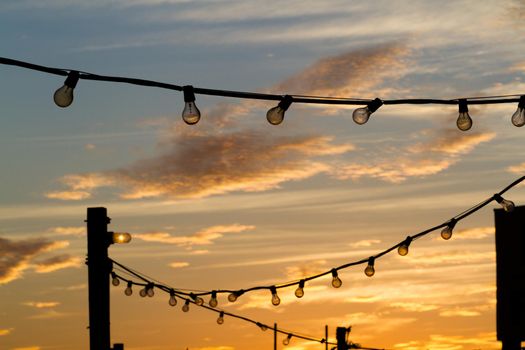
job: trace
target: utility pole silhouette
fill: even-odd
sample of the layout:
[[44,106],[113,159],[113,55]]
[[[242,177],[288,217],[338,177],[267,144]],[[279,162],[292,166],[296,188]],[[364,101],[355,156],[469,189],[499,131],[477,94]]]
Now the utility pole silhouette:
[[495,229],[497,276],[497,339],[502,342],[502,350],[517,350],[522,349],[521,342],[525,340],[525,206],[516,207],[512,212],[507,212],[502,209],[495,209]]
[[[111,350],[110,333],[110,302],[109,281],[112,265],[108,256],[108,247],[114,243],[125,243],[129,242],[130,238],[129,234],[115,234],[107,231],[107,227],[111,220],[107,215],[107,209],[102,207],[87,209],[87,258],[86,263],[88,267],[89,319],[90,345],[90,350]],[[123,344],[115,344],[113,350],[124,350]]]

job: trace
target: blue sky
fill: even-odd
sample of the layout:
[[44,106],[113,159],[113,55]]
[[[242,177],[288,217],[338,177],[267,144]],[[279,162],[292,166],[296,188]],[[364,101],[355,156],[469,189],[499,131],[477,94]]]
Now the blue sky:
[[[440,223],[498,191],[524,173],[523,130],[509,123],[516,104],[469,107],[474,125],[467,133],[456,130],[457,106],[382,106],[366,125],[358,126],[351,119],[352,108],[292,104],[281,126],[268,125],[264,114],[274,103],[196,95],[203,119],[194,127],[182,123],[183,94],[167,90],[80,80],[71,107],[56,108],[51,97],[64,78],[7,66],[0,66],[0,156],[3,166],[0,187],[0,251],[7,257],[0,272],[0,346],[10,350],[87,348],[87,302],[84,222],[87,207],[106,206],[113,221],[111,229],[128,231],[135,235],[131,245],[111,248],[112,258],[177,287],[198,289],[239,288],[291,280],[376,253],[421,230]],[[523,1],[383,1],[365,2],[333,1],[146,1],[4,0],[0,5],[1,56],[49,66],[217,89],[362,98],[446,98],[522,94],[524,69]],[[352,339],[365,345],[401,349],[495,349],[495,264],[492,209],[486,208],[460,224],[450,242],[441,240],[438,233],[414,243],[408,257],[388,256],[378,262],[378,274],[369,280],[359,267],[340,273],[344,285],[336,291],[323,279],[305,288],[305,297],[297,301],[292,290],[280,293],[283,303],[275,309],[265,293],[245,295],[236,304],[219,303],[227,310],[288,329],[323,337],[325,323],[331,328],[353,324]],[[193,309],[188,315],[168,309],[167,297],[157,296],[152,300],[124,296],[122,286],[112,289],[112,332],[114,341],[124,342],[129,349],[177,349],[226,350],[269,347],[273,337],[238,321],[228,319],[219,328],[213,314]],[[522,185],[507,194],[518,206],[525,201]],[[320,347],[306,342],[293,341],[288,348],[296,350]]]

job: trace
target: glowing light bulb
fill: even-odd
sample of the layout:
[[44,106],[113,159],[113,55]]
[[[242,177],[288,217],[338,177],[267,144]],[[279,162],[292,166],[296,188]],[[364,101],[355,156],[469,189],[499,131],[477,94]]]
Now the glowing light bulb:
[[111,272],[112,280],[112,285],[114,286],[118,286],[120,284],[120,280],[117,276],[115,272]]
[[235,302],[239,296],[240,296],[245,292],[242,290],[237,291],[233,292],[228,295],[228,300],[231,302]]
[[279,305],[281,301],[278,295],[277,296],[277,291],[275,286],[272,286],[270,289],[272,296],[272,303],[274,306],[278,306]]
[[130,280],[127,284],[127,287],[124,292],[126,296],[131,296],[133,292],[132,289],[132,283]]
[[287,344],[288,346],[292,337],[292,334],[288,334],[287,339],[286,337],[283,341],[283,345],[287,346]]
[[408,236],[407,237],[403,243],[398,247],[398,254],[402,256],[406,256],[407,255],[409,251],[409,247],[411,243],[412,239],[412,237]]
[[516,112],[512,115],[511,120],[513,125],[517,127],[521,127],[521,126],[525,125],[525,95],[521,96],[518,105]]
[[333,287],[336,288],[337,288],[341,287],[342,283],[341,279],[338,276],[337,270],[333,269],[332,268],[331,272],[333,279],[332,277],[332,282],[331,282]]
[[193,125],[199,122],[201,116],[200,112],[195,103],[195,97],[193,89],[193,86],[184,86],[183,89],[184,96],[185,106],[182,113],[182,117],[185,123],[189,125]]
[[188,300],[186,300],[182,308],[183,313],[184,312],[188,312],[189,311],[189,307],[190,301]]
[[459,113],[458,118],[456,123],[458,128],[462,131],[465,131],[469,130],[472,126],[472,120],[468,112],[468,105],[466,99],[460,99],[459,102]]
[[453,231],[454,228],[457,222],[458,221],[454,218],[447,223],[447,226],[444,227],[441,232],[441,236],[444,240],[448,240],[452,237]]
[[63,108],[68,107],[72,103],[74,98],[73,91],[77,84],[79,79],[79,73],[75,71],[71,71],[68,75],[65,81],[63,86],[56,90],[53,97],[56,105]]
[[217,293],[216,291],[212,291],[211,296],[209,303],[210,306],[214,308],[217,307],[218,303],[217,297]]
[[205,303],[204,302],[203,298],[199,297],[196,297],[195,300],[196,305],[201,306]]
[[369,119],[372,113],[373,113],[384,103],[378,98],[377,98],[372,101],[368,103],[366,107],[364,107],[358,108],[353,111],[352,117],[355,123],[359,124],[360,125],[365,124]]
[[515,206],[513,202],[509,200],[504,199],[501,195],[495,193],[494,198],[502,207],[506,212],[511,212],[514,210]]
[[169,304],[170,306],[174,306],[178,303],[177,302],[174,290],[170,290],[170,295]]
[[305,280],[300,280],[298,287],[295,291],[295,296],[298,298],[302,298],[304,295],[304,290]]
[[224,323],[224,313],[225,312],[221,311],[217,320],[217,323],[220,325]]
[[145,286],[144,288],[140,290],[139,295],[142,297],[146,297],[147,293],[147,290]]
[[293,98],[289,95],[285,95],[281,100],[277,106],[272,108],[267,112],[266,116],[269,123],[273,125],[278,125],[282,123],[283,122],[285,113],[288,109],[293,101]]
[[374,257],[370,257],[368,261],[368,264],[364,271],[366,275],[366,276],[371,277],[375,274],[375,269],[374,267],[375,259]]
[[131,236],[129,233],[123,232],[113,232],[111,233],[112,237],[112,242],[118,244],[130,243],[132,237]]

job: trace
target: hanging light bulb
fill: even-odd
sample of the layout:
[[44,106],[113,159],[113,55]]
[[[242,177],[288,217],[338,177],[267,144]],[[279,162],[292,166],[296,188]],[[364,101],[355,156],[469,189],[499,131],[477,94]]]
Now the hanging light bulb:
[[68,107],[72,103],[74,98],[73,91],[77,84],[79,79],[79,72],[75,71],[71,71],[68,75],[65,81],[63,86],[56,90],[53,97],[56,105],[63,108]]
[[411,236],[407,236],[407,238],[399,245],[398,250],[398,254],[402,256],[406,256],[407,255],[409,251],[409,247],[412,241],[412,237]]
[[120,284],[120,280],[117,276],[115,272],[111,272],[112,280],[112,285],[114,286],[118,286]]
[[224,311],[221,311],[218,318],[216,322],[220,325],[222,325],[224,322]]
[[217,307],[218,303],[217,297],[217,293],[216,291],[212,291],[211,293],[211,297],[209,303],[210,306],[214,308]]
[[176,296],[175,298],[175,293],[173,289],[170,290],[170,294],[169,305],[171,306],[175,306],[177,303]]
[[182,117],[185,123],[189,125],[193,125],[199,122],[201,116],[200,112],[195,103],[195,98],[193,86],[188,86],[183,87],[185,106],[182,113]]
[[256,323],[256,324],[262,331],[266,331],[268,328],[267,326],[259,322]]
[[130,242],[132,237],[131,236],[129,233],[125,232],[111,232],[112,242],[113,243],[121,244]]
[[266,116],[269,123],[273,125],[278,125],[282,123],[284,119],[284,115],[285,113],[288,109],[293,101],[293,97],[289,95],[285,95],[281,100],[277,106],[272,108],[267,112]]
[[228,300],[231,302],[235,302],[239,296],[240,296],[245,293],[244,292],[243,290],[241,290],[233,292],[228,295]]
[[190,293],[190,297],[195,303],[195,304],[199,306],[203,305],[204,301],[201,297],[197,296],[193,293]]
[[295,296],[298,298],[302,298],[304,295],[304,290],[305,280],[303,279],[304,280],[300,280],[298,287],[295,291]]
[[331,272],[333,278],[331,283],[334,288],[338,288],[341,287],[342,283],[341,279],[338,276],[337,270],[336,269],[332,269]]
[[469,130],[472,126],[472,120],[468,112],[468,107],[467,100],[465,99],[460,99],[459,102],[459,115],[457,121],[457,126],[461,131],[465,131]]
[[142,297],[146,297],[147,293],[148,289],[147,291],[147,286],[144,286],[144,288],[140,290],[139,295]]
[[287,339],[286,337],[283,341],[283,345],[287,346],[287,344],[288,346],[292,337],[292,334],[288,334]]
[[146,292],[148,297],[153,297],[154,295],[154,284],[152,283],[150,283],[149,286],[146,287]]
[[371,114],[375,112],[377,109],[383,105],[383,103],[378,97],[367,104],[367,106],[365,107],[358,108],[353,111],[352,117],[355,123],[359,124],[360,125],[365,124],[369,119]]
[[375,274],[375,269],[374,267],[375,259],[374,257],[370,257],[368,260],[368,264],[364,271],[366,275],[366,276],[371,277]]
[[499,203],[506,212],[511,212],[514,210],[515,206],[513,202],[509,200],[504,199],[501,195],[497,194],[494,194],[493,198]]
[[278,295],[277,296],[277,291],[275,286],[271,286],[270,289],[272,296],[272,303],[274,306],[278,306],[279,305],[281,300],[280,299]]
[[190,302],[187,298],[182,308],[183,313],[184,312],[188,312],[189,310],[189,306]]
[[126,296],[131,296],[133,292],[132,289],[132,282],[130,281],[127,282],[127,287],[124,292]]
[[453,218],[451,219],[450,219],[446,226],[445,226],[441,232],[441,237],[445,240],[449,240],[451,237],[453,233],[453,230],[457,222],[457,219]]
[[515,112],[512,116],[511,120],[513,125],[517,127],[521,127],[521,126],[525,125],[525,95],[524,95],[522,96],[521,96],[519,101],[517,110]]

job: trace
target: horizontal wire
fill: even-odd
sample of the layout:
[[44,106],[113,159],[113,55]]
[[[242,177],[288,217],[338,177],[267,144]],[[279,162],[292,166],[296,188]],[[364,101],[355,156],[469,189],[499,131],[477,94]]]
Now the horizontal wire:
[[[213,293],[235,293],[239,296],[248,292],[260,290],[270,290],[274,287],[280,289],[300,284],[302,281],[307,282],[331,274],[333,270],[337,271],[358,265],[364,264],[369,262],[370,258],[377,259],[389,253],[395,249],[398,248],[406,242],[406,238],[400,242],[372,256],[343,264],[323,272],[296,280],[277,284],[261,286],[256,286],[244,289],[238,289],[234,290],[228,289],[219,289],[205,292],[193,290],[190,290],[195,293],[180,291],[180,294],[188,296],[192,294],[199,296],[209,295]],[[494,195],[453,217],[452,218],[457,222],[473,214],[489,204],[495,199],[495,195],[502,195],[509,190],[525,180],[525,176],[522,176]],[[445,222],[409,236],[412,240],[416,240],[434,231],[447,226],[450,221]],[[127,270],[128,268],[112,259],[109,259],[114,263]]]
[[[183,91],[183,87],[179,85],[150,80],[124,77],[100,75],[77,70],[48,67],[8,58],[0,57],[0,64],[15,66],[28,69],[61,76],[66,76],[73,71],[79,72],[79,79],[97,81],[115,82],[150,87],[154,87],[177,91]],[[242,91],[223,90],[194,87],[193,91],[196,94],[257,100],[278,101],[282,100],[283,95]],[[367,105],[373,100],[371,99],[319,96],[297,95],[290,94],[294,103],[337,105]],[[383,104],[388,105],[411,104],[429,104],[458,105],[460,98],[450,99],[441,99],[421,98],[419,99],[382,99]],[[469,97],[463,98],[473,105],[511,103],[519,102],[519,94],[513,95],[488,96],[484,97]]]

